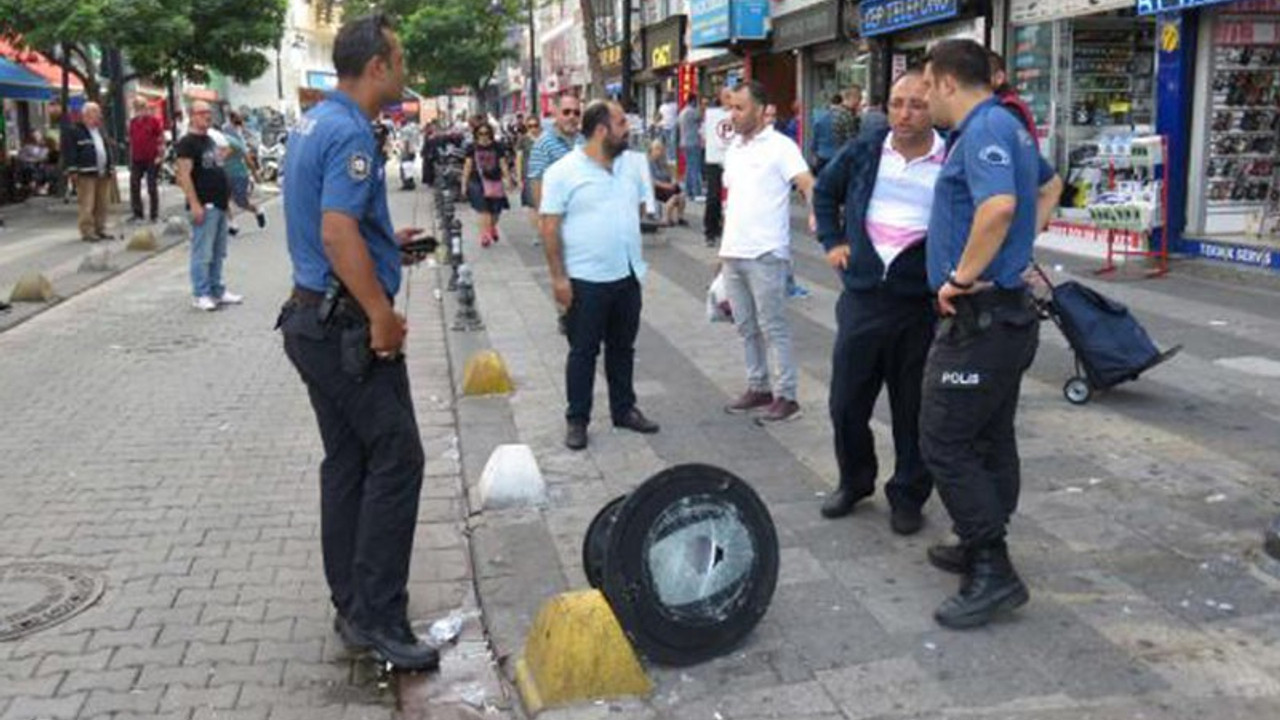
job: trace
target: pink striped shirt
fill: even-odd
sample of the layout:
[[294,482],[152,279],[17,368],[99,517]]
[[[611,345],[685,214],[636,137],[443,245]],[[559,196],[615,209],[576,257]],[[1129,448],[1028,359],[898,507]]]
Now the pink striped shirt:
[[908,162],[893,146],[893,132],[885,140],[875,185],[866,215],[866,229],[871,241],[884,263],[886,275],[893,261],[904,251],[924,240],[929,224],[936,182],[945,160],[945,143],[940,135],[935,132],[931,152]]

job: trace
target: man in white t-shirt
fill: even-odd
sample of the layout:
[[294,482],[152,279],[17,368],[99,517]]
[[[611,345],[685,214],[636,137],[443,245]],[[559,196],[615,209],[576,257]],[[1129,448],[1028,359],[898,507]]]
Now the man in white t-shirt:
[[668,153],[668,159],[673,162],[675,158],[677,119],[679,111],[679,106],[674,95],[669,93],[665,95],[663,103],[659,107],[658,113],[661,119],[663,141]]
[[706,190],[706,203],[704,215],[704,237],[708,247],[717,247],[723,233],[723,176],[725,153],[734,135],[733,125],[728,108],[733,91],[727,87],[721,89],[705,112],[703,122],[703,134],[705,151],[703,177]]
[[[798,419],[802,412],[797,400],[797,369],[793,358],[790,328],[786,314],[787,280],[791,265],[790,242],[790,199],[793,184],[811,204],[814,179],[797,144],[771,127],[764,119],[768,100],[763,84],[749,80],[731,93],[731,116],[736,136],[725,154],[724,175],[729,193],[720,253],[724,280],[735,323],[744,343],[748,390],[725,409],[732,414],[763,410],[755,419],[761,425]],[[772,384],[768,359],[772,349],[777,370]]]

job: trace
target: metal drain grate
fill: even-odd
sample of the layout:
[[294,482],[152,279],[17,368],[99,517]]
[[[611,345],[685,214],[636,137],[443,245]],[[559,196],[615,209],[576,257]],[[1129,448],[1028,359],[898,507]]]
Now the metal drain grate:
[[93,605],[102,595],[105,585],[102,575],[90,568],[55,562],[20,562],[0,566],[0,641],[12,640],[61,623]]

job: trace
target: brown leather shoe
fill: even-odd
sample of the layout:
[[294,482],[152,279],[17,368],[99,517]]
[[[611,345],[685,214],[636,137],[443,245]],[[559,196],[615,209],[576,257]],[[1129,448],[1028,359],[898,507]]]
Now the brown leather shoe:
[[762,391],[748,390],[735,401],[725,407],[725,412],[731,414],[743,414],[759,408],[772,406],[774,398],[771,392],[767,391]]
[[755,424],[762,426],[770,424],[787,422],[798,419],[804,415],[797,401],[784,398],[776,398],[764,413],[755,418]]
[[641,434],[653,434],[659,432],[660,426],[647,418],[638,408],[632,407],[621,419],[614,421],[614,426],[618,428],[628,429]]

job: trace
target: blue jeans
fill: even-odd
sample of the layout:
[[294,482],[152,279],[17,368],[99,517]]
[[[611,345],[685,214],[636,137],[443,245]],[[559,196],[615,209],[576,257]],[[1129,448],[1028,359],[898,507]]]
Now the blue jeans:
[[702,173],[703,159],[703,151],[700,147],[684,148],[686,162],[685,185],[686,194],[690,197],[696,197],[704,194]]
[[206,205],[203,223],[193,226],[190,266],[190,273],[194,297],[220,298],[225,292],[222,276],[223,262],[227,252],[227,211]]

